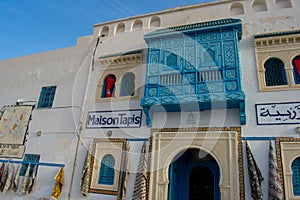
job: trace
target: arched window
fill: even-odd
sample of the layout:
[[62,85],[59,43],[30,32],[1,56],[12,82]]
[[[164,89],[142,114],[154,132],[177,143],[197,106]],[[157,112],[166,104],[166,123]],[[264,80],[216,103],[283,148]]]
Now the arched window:
[[143,25],[142,21],[141,20],[137,20],[133,23],[132,28],[132,30],[139,29],[141,29]]
[[161,25],[161,21],[159,17],[155,16],[151,18],[150,23],[150,28],[160,27]]
[[239,3],[233,3],[230,7],[230,12],[233,16],[234,15],[244,14],[244,9],[243,4]]
[[253,10],[256,12],[267,11],[267,5],[265,1],[266,0],[255,0],[252,5]]
[[288,8],[292,7],[291,0],[277,0],[276,3],[277,8],[281,9],[282,8]]
[[115,161],[112,155],[105,155],[102,160],[101,163],[100,172],[98,182],[98,184],[113,185],[114,183],[114,174],[115,176],[114,169]]
[[266,61],[264,65],[265,71],[265,76],[266,86],[274,86],[283,85],[287,85],[287,81],[286,74],[284,67],[284,63],[279,59],[275,58],[271,58]]
[[117,27],[116,28],[115,35],[121,33],[125,32],[125,24],[123,23],[119,23]]
[[122,79],[122,83],[121,87],[120,96],[134,96],[135,84],[135,77],[134,73],[130,72],[124,75]]
[[111,74],[107,75],[105,79],[104,79],[102,91],[101,97],[103,98],[112,97],[114,92],[116,79],[115,75]]
[[108,26],[104,26],[101,31],[100,34],[101,37],[107,37],[109,33],[109,27]]
[[294,195],[299,196],[300,196],[300,157],[296,158],[292,163],[292,170],[293,174],[292,178],[293,184],[293,189]]
[[294,79],[295,84],[300,84],[300,55],[299,55],[295,57],[292,62],[293,67],[293,71]]

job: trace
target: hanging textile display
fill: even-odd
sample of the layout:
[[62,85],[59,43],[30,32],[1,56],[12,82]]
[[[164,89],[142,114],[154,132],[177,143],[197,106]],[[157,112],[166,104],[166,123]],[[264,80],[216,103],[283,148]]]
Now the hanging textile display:
[[126,184],[129,173],[128,167],[129,169],[129,159],[128,161],[130,147],[128,143],[127,146],[127,150],[122,153],[126,154],[124,156],[124,165],[123,169],[121,173],[122,173],[120,182],[120,184],[121,182],[120,187],[118,195],[118,200],[126,200]]
[[2,178],[4,171],[5,167],[5,163],[3,162],[0,168],[0,190],[2,187],[3,183],[2,182]]
[[52,192],[52,198],[56,200],[57,200],[62,191],[62,189],[64,185],[64,167],[61,167],[56,175],[54,179],[56,182],[54,188]]
[[13,177],[14,173],[14,166],[13,164],[9,171],[6,181],[3,188],[2,192],[5,193],[12,188]]
[[91,173],[90,165],[92,154],[92,150],[93,142],[91,142],[90,146],[87,152],[86,157],[83,168],[81,180],[80,187],[81,185],[81,192],[83,196],[88,196],[89,185],[90,179],[90,171]]
[[15,192],[17,192],[19,181],[21,166],[22,165],[18,165],[18,167],[13,179],[12,186],[12,190]]
[[20,192],[20,195],[25,194],[26,194],[26,191],[29,179],[30,171],[30,165],[31,164],[27,165],[25,174],[23,180]]
[[280,179],[276,157],[275,151],[273,148],[272,143],[270,140],[269,147],[269,199],[274,200],[282,200],[283,198],[283,192]]
[[252,198],[256,200],[263,200],[263,195],[261,187],[261,183],[264,179],[262,176],[260,169],[259,169],[253,156],[250,147],[248,146],[248,142],[246,142],[246,150],[248,167],[249,181],[250,181],[251,193]]
[[6,181],[8,177],[9,164],[8,163],[5,167],[4,171],[1,178],[1,189],[0,187],[1,191],[3,191]]
[[141,153],[138,165],[138,169],[135,182],[133,196],[133,200],[146,200],[147,181],[147,167],[146,148],[146,142],[143,143],[143,144]]
[[105,91],[105,97],[112,97],[113,92],[115,85],[115,81],[116,81],[114,77],[109,75],[105,80],[106,85],[105,89],[106,93]]
[[37,165],[34,165],[33,172],[32,170],[32,175],[30,176],[26,190],[26,194],[29,194],[33,191],[36,179]]

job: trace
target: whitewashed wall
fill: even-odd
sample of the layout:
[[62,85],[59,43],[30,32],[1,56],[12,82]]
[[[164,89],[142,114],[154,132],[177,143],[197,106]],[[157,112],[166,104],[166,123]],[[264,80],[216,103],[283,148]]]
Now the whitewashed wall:
[[[95,25],[93,35],[79,39],[76,46],[72,47],[8,60],[0,61],[0,106],[14,104],[17,99],[21,98],[25,100],[38,100],[41,87],[51,85],[57,85],[53,107],[69,107],[63,108],[34,110],[26,144],[26,153],[40,154],[42,162],[62,163],[66,165],[65,172],[65,186],[60,199],[83,199],[80,189],[81,172],[85,158],[86,150],[93,138],[107,138],[107,129],[85,129],[86,116],[88,111],[112,110],[141,109],[139,99],[129,103],[125,102],[95,103],[95,94],[101,66],[97,59],[102,56],[117,54],[139,49],[143,49],[143,61],[140,90],[140,97],[143,97],[143,86],[145,82],[147,46],[143,38],[144,34],[153,30],[155,28],[149,28],[150,20],[155,16],[160,18],[162,28],[226,18],[238,18],[242,20],[243,28],[243,37],[239,44],[240,52],[241,75],[244,91],[246,95],[246,125],[242,126],[242,136],[274,136],[299,137],[295,130],[296,125],[256,126],[255,104],[300,101],[300,90],[271,92],[259,92],[253,44],[253,35],[267,32],[300,29],[300,14],[298,10],[300,2],[296,0],[292,1],[292,8],[278,9],[273,0],[267,1],[268,11],[255,12],[252,7],[253,1],[249,0],[234,1],[230,0],[189,6],[114,21]],[[189,113],[170,113],[166,119],[166,112],[155,113],[153,117],[153,128],[187,127],[196,126],[202,127],[217,126],[239,126],[239,110],[233,109],[228,111],[216,109],[214,117],[207,111],[195,113],[196,124],[189,124],[185,122]],[[39,167],[36,190],[31,196],[21,197],[11,192],[4,194],[0,194],[0,199],[37,199],[41,197],[50,197],[54,184],[54,177],[58,169],[51,167]],[[251,148],[265,179],[263,183],[264,199],[267,199],[268,185],[268,145],[267,141],[250,141]],[[145,126],[145,116],[143,115],[142,128],[113,129],[112,137],[121,138],[127,137],[136,138],[149,138],[151,130]],[[96,39],[104,26],[108,26],[110,31],[107,37],[103,37],[97,49],[94,70],[89,74],[92,51],[96,43]],[[245,199],[251,199],[246,161],[244,156]],[[244,14],[232,15],[230,7],[233,3],[241,3],[244,7]],[[116,199],[115,196],[91,194],[84,199]],[[131,173],[129,179],[127,198],[132,197],[134,177]],[[139,18],[143,23],[142,29],[131,30],[132,23]],[[114,29],[121,22],[125,24],[125,32],[114,35]],[[138,153],[141,147],[141,142],[131,142],[131,151]],[[138,155],[130,158],[132,172],[136,169]],[[80,122],[83,113],[83,129],[80,133],[79,143],[77,135]],[[36,131],[42,131],[42,136],[37,136]],[[81,112],[86,100],[86,109]],[[85,100],[86,88],[89,89]]]

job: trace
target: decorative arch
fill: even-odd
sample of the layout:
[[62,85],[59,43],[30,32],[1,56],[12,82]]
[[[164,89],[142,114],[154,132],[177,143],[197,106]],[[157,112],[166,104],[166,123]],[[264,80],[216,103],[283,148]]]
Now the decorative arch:
[[264,63],[265,75],[266,86],[272,86],[287,85],[287,81],[286,74],[283,61],[278,58],[272,57],[274,58],[270,58]]
[[123,23],[119,23],[116,28],[115,33],[115,35],[121,33],[125,32],[125,24]]
[[[220,182],[220,170],[219,163],[215,159],[210,153],[205,151],[198,147],[196,148],[191,147],[182,153],[169,165],[168,172],[168,179],[169,183],[168,192],[168,200],[177,199],[188,199],[196,199],[201,195],[202,198],[205,198],[206,193],[206,199],[213,197],[216,199],[220,199],[220,192],[219,188]],[[209,184],[210,188],[205,189]],[[203,170],[205,170],[206,174],[203,174]],[[211,176],[207,176],[209,172]]]
[[[220,129],[209,130],[204,128],[183,128],[181,129],[171,129],[153,130],[151,170],[152,174],[150,182],[150,199],[159,199],[166,200],[168,197],[168,189],[169,179],[168,175],[169,171],[169,167],[173,160],[180,156],[186,149],[199,149],[205,152],[208,152],[214,158],[220,169],[220,177],[219,186],[221,199],[243,199],[241,197],[244,185],[243,179],[239,175],[242,171],[241,155],[238,153],[241,152],[240,133],[232,130],[232,131]],[[237,145],[231,145],[233,144],[239,144]]]
[[143,22],[140,20],[135,20],[132,25],[132,30],[134,30],[141,29],[143,26]]
[[252,4],[252,8],[254,12],[258,12],[267,11],[267,5],[265,0],[254,0]]
[[244,7],[242,3],[236,2],[234,4],[233,2],[230,6],[230,11],[231,15],[238,15],[246,13],[244,11]]
[[151,28],[160,27],[161,25],[161,19],[157,16],[155,16],[150,19],[149,27]]
[[104,26],[101,30],[99,36],[102,37],[107,37],[109,34],[109,27],[108,26]]
[[276,0],[275,5],[276,3],[276,7],[279,9],[286,8],[291,8],[292,6],[291,0]]

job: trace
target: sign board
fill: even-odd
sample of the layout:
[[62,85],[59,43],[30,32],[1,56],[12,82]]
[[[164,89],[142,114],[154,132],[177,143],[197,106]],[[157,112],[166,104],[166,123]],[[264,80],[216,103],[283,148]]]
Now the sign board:
[[10,144],[0,144],[0,157],[17,158],[22,158],[25,150],[25,146],[24,145]]
[[256,114],[257,124],[260,125],[269,125],[290,124],[300,124],[300,102],[287,102],[283,103],[277,103],[257,104],[255,105],[256,109]]
[[98,111],[88,112],[86,127],[87,128],[138,128],[141,126],[142,116],[142,112],[141,108],[136,110],[129,110],[109,111]]

